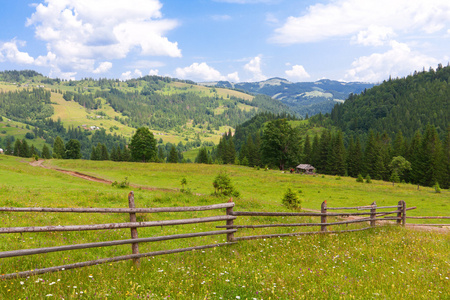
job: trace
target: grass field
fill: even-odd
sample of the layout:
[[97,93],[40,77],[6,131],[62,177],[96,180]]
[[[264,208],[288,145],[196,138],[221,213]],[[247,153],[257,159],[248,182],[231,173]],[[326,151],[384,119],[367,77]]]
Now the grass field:
[[[93,299],[301,299],[447,299],[450,292],[450,234],[418,231],[399,227],[380,227],[361,232],[322,236],[308,236],[247,241],[221,248],[141,259],[141,266],[138,270],[128,261],[18,279],[0,281],[0,299],[76,299],[80,298]],[[189,206],[222,203],[228,200],[209,196],[213,191],[212,182],[219,170],[226,170],[242,197],[235,200],[235,211],[288,211],[280,205],[282,195],[288,187],[302,191],[301,196],[305,208],[319,209],[321,201],[327,200],[330,207],[369,204],[374,201],[381,205],[392,205],[403,199],[410,206],[419,206],[408,215],[450,215],[450,195],[448,189],[437,195],[432,189],[407,185],[393,186],[388,183],[375,181],[371,184],[358,184],[354,179],[325,176],[312,177],[233,166],[181,164],[150,164],[53,160],[44,164],[73,170],[120,182],[126,177],[132,184],[172,189],[179,189],[181,178],[186,177],[191,192],[204,195],[134,189],[137,207]],[[127,195],[130,189],[118,189],[107,184],[95,183],[47,169],[29,166],[23,159],[1,155],[0,160],[0,206],[29,207],[127,207]],[[59,233],[44,233],[4,234],[0,240],[0,251],[129,238],[129,230],[112,230]],[[125,245],[4,259],[0,265],[0,274],[128,254],[131,246]],[[0,212],[3,227],[22,226],[67,225],[124,222],[130,220],[126,214],[15,213]],[[140,252],[144,252],[224,242],[225,236],[218,236],[140,244]],[[139,237],[144,237],[213,230],[224,222],[180,226],[139,228]],[[147,221],[223,215],[224,211],[207,211],[178,214],[170,213],[138,215],[138,220]],[[265,224],[277,221],[273,218],[248,217],[236,220],[234,224]],[[286,231],[291,232],[291,228],[271,231],[260,229],[237,232],[237,236]],[[318,220],[307,217],[278,219],[278,222],[312,222]],[[367,225],[348,225],[336,229],[349,229]],[[317,229],[294,229],[300,231]]]

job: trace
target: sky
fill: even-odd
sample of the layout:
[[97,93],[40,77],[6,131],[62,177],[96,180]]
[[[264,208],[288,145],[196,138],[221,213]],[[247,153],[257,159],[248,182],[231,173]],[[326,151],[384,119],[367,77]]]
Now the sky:
[[438,64],[447,65],[450,59],[450,1],[446,0],[255,0],[26,0],[0,0],[2,5],[0,12],[0,71],[32,69],[52,78],[70,79],[97,78],[129,79],[149,75],[167,76],[199,82],[225,80],[233,82],[254,82],[276,77],[285,78],[293,82],[315,81],[321,79],[378,83],[389,78],[403,77],[423,69],[436,68]]

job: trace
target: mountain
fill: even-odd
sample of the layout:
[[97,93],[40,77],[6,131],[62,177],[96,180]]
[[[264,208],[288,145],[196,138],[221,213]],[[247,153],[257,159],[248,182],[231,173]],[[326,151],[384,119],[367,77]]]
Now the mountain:
[[365,90],[375,86],[371,83],[351,82],[343,82],[324,79],[314,82],[300,82],[294,83],[282,78],[276,77],[264,81],[256,82],[251,82],[233,83],[226,81],[210,82],[201,84],[212,86],[226,88],[230,88],[243,91],[254,94],[264,94],[280,101],[288,106],[298,114],[304,116],[308,114],[309,116],[317,114],[320,112],[325,113],[330,112],[336,102],[344,102],[351,93],[358,94]]

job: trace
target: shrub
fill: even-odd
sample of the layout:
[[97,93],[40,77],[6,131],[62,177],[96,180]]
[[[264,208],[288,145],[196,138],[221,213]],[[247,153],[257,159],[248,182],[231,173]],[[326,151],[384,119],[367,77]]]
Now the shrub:
[[356,181],[356,182],[360,182],[363,183],[364,181],[364,179],[362,175],[360,174],[358,174]]
[[214,195],[219,196],[229,196],[240,197],[240,192],[236,191],[231,182],[231,180],[228,175],[224,171],[220,171],[220,172],[215,178],[213,182],[213,185],[215,190]]
[[301,209],[301,200],[296,193],[294,193],[289,187],[288,189],[284,195],[282,200],[282,204],[288,208],[290,209],[297,210]]
[[366,183],[372,183],[370,175],[368,174],[365,179],[366,179]]
[[127,177],[125,177],[124,181],[123,181],[119,183],[116,181],[115,180],[112,184],[113,187],[124,188],[128,188],[129,186],[129,181],[127,181]]
[[436,193],[441,193],[441,190],[438,182],[437,181],[433,187],[434,187]]

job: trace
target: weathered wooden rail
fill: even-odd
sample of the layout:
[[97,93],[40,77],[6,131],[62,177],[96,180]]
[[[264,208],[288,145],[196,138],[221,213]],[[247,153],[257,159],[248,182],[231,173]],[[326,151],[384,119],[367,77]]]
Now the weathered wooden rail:
[[165,226],[195,224],[208,222],[229,221],[237,218],[236,216],[222,215],[218,216],[186,219],[169,220],[146,222],[137,222],[136,213],[182,212],[202,211],[211,210],[228,209],[233,207],[235,203],[228,203],[203,206],[180,207],[146,208],[135,208],[134,197],[134,193],[130,192],[128,196],[129,208],[30,208],[0,207],[0,211],[13,212],[25,212],[92,213],[126,213],[130,214],[130,222],[126,223],[119,223],[84,225],[54,226],[28,227],[6,227],[0,228],[0,234],[13,233],[38,232],[74,231],[95,230],[104,230],[124,228],[131,228],[131,239],[91,243],[68,245],[62,246],[19,250],[0,252],[0,258],[24,256],[64,251],[114,246],[127,244],[131,244],[132,254],[83,262],[28,271],[0,275],[0,279],[5,279],[29,276],[95,265],[112,262],[132,259],[135,265],[139,266],[141,257],[144,257],[198,250],[228,245],[231,243],[218,243],[207,245],[184,248],[143,253],[139,253],[139,243],[143,243],[217,235],[226,234],[228,237],[238,230],[236,229],[219,230],[143,238],[138,238],[138,228],[156,226]]
[[[126,213],[130,215],[130,222],[120,223],[81,225],[55,226],[13,227],[0,227],[0,234],[32,232],[79,231],[131,228],[131,239],[68,245],[0,252],[0,258],[6,258],[41,254],[55,252],[131,244],[132,254],[94,260],[46,268],[0,275],[0,279],[5,279],[29,276],[125,260],[133,260],[135,265],[139,267],[141,257],[153,256],[218,247],[231,244],[244,240],[319,234],[332,234],[362,231],[375,227],[377,222],[383,221],[383,225],[388,225],[386,221],[397,221],[393,224],[406,226],[406,219],[450,219],[450,216],[406,216],[406,212],[417,207],[406,207],[405,201],[399,201],[397,205],[391,206],[377,206],[375,202],[370,205],[354,207],[327,207],[326,201],[321,204],[321,212],[251,212],[233,211],[234,202],[202,206],[181,207],[135,208],[134,193],[128,194],[129,208],[34,208],[0,207],[0,211],[9,212],[88,213]],[[139,244],[144,243],[218,235],[227,234],[227,242],[223,243],[143,253],[139,253]],[[227,224],[215,227],[225,229],[211,231],[142,238],[138,238],[138,228],[157,226],[168,226],[194,224],[210,222],[223,222]],[[186,212],[215,210],[226,209],[226,214],[218,216],[184,219],[168,220],[145,222],[137,222],[135,213]],[[319,217],[321,222],[311,223],[291,223],[234,225],[234,221],[238,218],[243,216],[302,217]],[[241,229],[271,228],[282,227],[315,227],[320,227],[320,231],[297,232],[243,236],[235,237],[235,233]],[[369,223],[367,227],[345,230],[329,230],[329,227],[340,225],[356,224],[357,223]],[[450,226],[450,224],[415,224],[409,223],[408,226]],[[330,211],[354,210],[358,212],[331,212]],[[339,218],[347,218],[347,220],[339,220]],[[330,223],[329,218],[335,218]],[[387,209],[395,209],[388,211],[383,211]],[[370,212],[360,212],[366,210]]]

